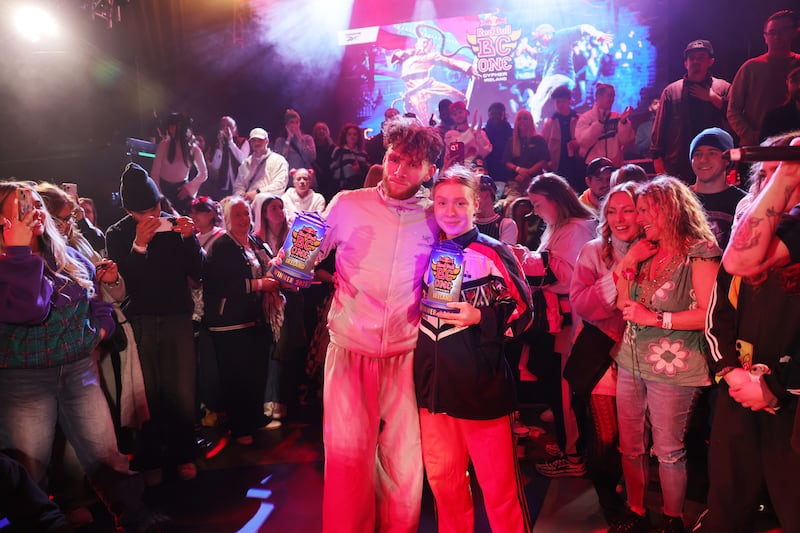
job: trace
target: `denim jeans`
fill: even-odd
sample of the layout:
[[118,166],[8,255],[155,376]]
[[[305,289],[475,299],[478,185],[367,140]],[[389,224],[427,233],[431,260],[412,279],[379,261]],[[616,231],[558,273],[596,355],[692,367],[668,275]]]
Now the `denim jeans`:
[[644,509],[644,496],[648,481],[648,447],[652,433],[652,453],[658,458],[661,487],[664,503],[664,513],[671,516],[682,516],[687,482],[685,435],[692,410],[701,388],[666,384],[641,379],[623,368],[618,368],[617,403],[620,448],[622,455],[622,463],[629,505],[637,509]]
[[74,448],[81,465],[104,503],[114,511],[121,525],[133,525],[144,519],[145,511],[141,501],[143,486],[141,478],[130,473],[127,458],[118,451],[113,425],[108,406],[100,386],[98,373],[91,357],[52,368],[32,369],[0,369],[0,448],[22,463],[36,482],[42,482],[50,458],[56,424],[60,424],[67,439]]

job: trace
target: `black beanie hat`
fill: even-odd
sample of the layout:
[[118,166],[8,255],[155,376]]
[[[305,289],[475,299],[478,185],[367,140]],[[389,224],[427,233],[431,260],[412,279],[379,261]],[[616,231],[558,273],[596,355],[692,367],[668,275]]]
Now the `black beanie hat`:
[[123,206],[127,210],[136,212],[149,210],[156,206],[161,200],[161,195],[156,184],[149,176],[146,170],[137,164],[132,162],[126,165],[121,177],[120,190],[120,195]]

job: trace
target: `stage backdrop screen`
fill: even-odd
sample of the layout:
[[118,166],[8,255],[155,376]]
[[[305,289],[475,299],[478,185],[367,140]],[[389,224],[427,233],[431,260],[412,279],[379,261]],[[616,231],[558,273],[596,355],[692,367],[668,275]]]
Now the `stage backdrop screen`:
[[342,93],[364,127],[376,134],[386,108],[394,107],[404,113],[413,113],[425,124],[434,115],[438,120],[438,102],[443,99],[466,101],[470,111],[478,110],[485,122],[489,105],[495,101],[505,104],[510,121],[519,109],[529,109],[538,126],[555,111],[549,94],[562,84],[572,90],[574,108],[581,112],[591,107],[594,100],[594,89],[598,83],[610,83],[616,87],[615,111],[629,105],[637,107],[654,82],[656,51],[649,39],[649,28],[638,21],[638,15],[623,7],[611,8],[578,2],[538,5],[530,10],[484,14],[352,29],[340,33],[340,44],[346,47],[343,59]]

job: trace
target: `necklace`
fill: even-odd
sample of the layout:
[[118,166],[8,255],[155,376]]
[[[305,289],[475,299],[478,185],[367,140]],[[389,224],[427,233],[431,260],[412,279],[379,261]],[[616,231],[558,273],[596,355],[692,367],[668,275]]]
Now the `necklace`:
[[[642,269],[638,282],[639,288],[639,301],[650,309],[650,303],[653,296],[671,277],[683,259],[678,255],[671,256],[665,256],[661,261],[661,263],[669,259],[660,270],[656,268],[659,264],[658,260],[654,266],[651,258],[651,269]],[[651,275],[648,278],[644,273],[649,270]]]

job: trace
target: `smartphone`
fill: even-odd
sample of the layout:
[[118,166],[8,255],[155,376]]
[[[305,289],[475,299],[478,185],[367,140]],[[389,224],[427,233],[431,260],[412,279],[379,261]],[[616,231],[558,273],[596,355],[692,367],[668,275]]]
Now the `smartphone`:
[[78,202],[78,188],[77,184],[73,183],[61,183],[60,188],[70,196],[77,205]]
[[160,217],[159,220],[160,225],[156,231],[156,233],[165,232],[171,232],[176,224],[176,219],[173,217]]
[[454,163],[458,163],[463,164],[465,160],[465,147],[464,143],[460,141],[451,142],[449,146],[450,156],[450,161]]
[[21,188],[17,189],[18,206],[18,210],[19,220],[23,220],[28,213],[33,210],[33,203],[32,190]]

